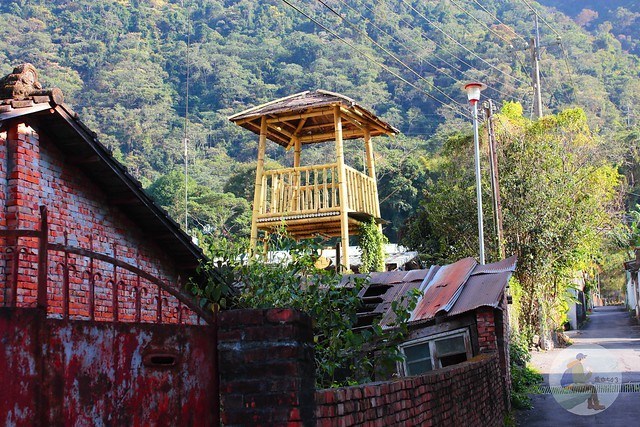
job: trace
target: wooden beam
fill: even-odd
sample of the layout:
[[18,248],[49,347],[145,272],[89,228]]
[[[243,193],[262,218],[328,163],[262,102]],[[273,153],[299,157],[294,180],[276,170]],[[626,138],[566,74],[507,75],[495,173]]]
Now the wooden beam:
[[109,198],[108,200],[108,204],[115,205],[130,205],[138,203],[140,203],[140,199],[136,197],[125,197],[121,198]]
[[333,106],[313,110],[311,112],[294,114],[280,116],[268,119],[267,121],[269,124],[273,123],[289,121],[299,119],[329,115],[330,115],[332,110],[333,110]]
[[[307,143],[320,142],[332,140],[335,138],[335,132],[326,133],[309,135],[300,136],[300,140],[303,144]],[[342,139],[351,139],[360,138],[364,136],[363,130],[355,129],[355,130],[341,131]]]
[[72,164],[75,165],[80,165],[85,164],[96,163],[100,162],[100,157],[97,155],[91,155],[87,156],[71,156],[67,157],[67,161]]
[[261,119],[261,124],[258,151],[258,156],[255,181],[254,198],[252,220],[250,240],[250,248],[252,255],[255,251],[257,242],[257,218],[263,201],[262,194],[263,175],[266,149],[267,127],[267,120],[264,115]]
[[340,112],[341,108],[339,105],[334,107],[334,114],[336,154],[338,166],[338,171],[340,198],[341,237],[342,255],[342,259],[341,264],[346,271],[350,270],[349,261],[349,249],[348,202],[347,191],[346,172],[345,167],[342,122]]
[[286,148],[287,150],[294,146],[297,140],[299,143],[298,137],[299,133],[304,126],[307,120],[305,117],[303,120],[302,118],[298,124],[298,125],[293,133],[293,135],[290,139],[289,144]]

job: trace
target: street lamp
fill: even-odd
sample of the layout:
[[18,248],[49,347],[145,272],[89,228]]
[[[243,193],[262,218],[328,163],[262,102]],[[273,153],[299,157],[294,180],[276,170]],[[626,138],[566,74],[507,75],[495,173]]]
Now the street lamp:
[[479,256],[481,265],[485,263],[484,248],[483,223],[482,204],[481,179],[480,170],[480,154],[478,128],[478,109],[477,104],[480,98],[481,91],[485,89],[487,85],[477,82],[471,82],[463,86],[463,90],[467,93],[468,100],[472,107],[474,136],[475,162],[476,187],[477,199],[478,225],[479,247]]

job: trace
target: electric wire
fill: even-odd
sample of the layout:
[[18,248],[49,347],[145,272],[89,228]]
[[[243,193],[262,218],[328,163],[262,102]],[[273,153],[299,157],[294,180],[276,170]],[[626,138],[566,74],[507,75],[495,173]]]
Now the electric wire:
[[563,54],[564,61],[567,71],[570,83],[571,86],[574,92],[573,96],[575,97],[575,85],[572,72],[569,64],[568,55],[562,41],[562,37],[560,33],[552,26],[549,23],[543,16],[541,16],[528,0],[522,0],[537,17],[556,35],[559,44]]
[[[435,46],[448,53],[456,60],[467,66],[467,70],[461,72],[468,75],[473,69],[490,80],[493,80],[492,76],[485,71],[480,69],[460,58],[449,49],[430,38],[420,29],[418,29],[422,38],[434,43]],[[506,98],[512,97],[509,95],[492,85],[488,84],[487,88],[492,90],[502,95]],[[401,17],[400,21],[413,30],[417,30],[415,26],[405,19]],[[389,13],[395,13],[385,2],[381,1],[378,4],[383,6]],[[376,13],[364,3],[362,5],[372,13]],[[440,58],[443,61],[454,68],[452,64]],[[411,39],[413,43],[417,43],[415,40]]]
[[522,36],[515,32],[510,26],[506,24],[502,21],[496,15],[492,13],[484,6],[477,0],[471,0],[476,4],[484,11],[501,24],[505,26],[510,28],[514,35],[521,39],[522,40],[527,44],[527,40]]
[[523,84],[528,85],[529,83],[519,78],[509,74],[498,68],[481,57],[474,52],[469,49],[458,41],[418,10],[412,5],[405,0],[400,0],[404,5],[409,8],[415,13],[435,28],[449,39],[462,48],[468,53],[481,61],[491,68],[506,76],[515,80]]
[[[393,35],[378,26],[374,22],[369,21],[371,25],[379,31],[392,38],[393,41],[415,55],[418,59],[423,60],[437,71],[446,75],[456,82],[461,84],[461,81],[425,59],[420,57],[417,52],[411,49],[404,43]],[[470,70],[465,70],[451,63],[435,53],[432,55],[458,72],[466,75]],[[366,19],[363,14],[352,6],[345,2],[345,0],[337,0],[356,13],[357,13],[364,19]],[[487,85],[487,87],[507,98],[511,96],[491,85]],[[363,2],[360,4],[373,14],[375,14],[375,12]],[[422,37],[432,42],[438,47],[442,49],[442,47],[432,40],[422,34],[421,35]],[[454,56],[457,59],[472,69],[476,69],[473,66]],[[420,47],[416,41],[412,39],[412,41],[416,46]],[[487,73],[478,70],[486,76],[490,77]],[[408,22],[407,24],[413,29],[415,29]]]
[[441,104],[445,107],[450,109],[454,112],[468,119],[472,118],[462,110],[462,111],[444,102],[422,88],[409,81],[375,58],[359,49],[353,44],[308,14],[288,0],[281,0],[286,4],[311,21],[318,26],[326,31],[337,39],[350,47],[355,51],[380,67],[411,87],[421,92],[433,100]]
[[494,30],[492,29],[485,23],[473,15],[466,9],[459,4],[456,0],[448,0],[452,3],[459,9],[475,21],[492,33],[505,42],[510,46],[512,46],[512,42],[504,37]]
[[[417,72],[394,54],[373,39],[365,32],[358,28],[352,23],[345,18],[337,11],[330,6],[323,0],[316,0],[320,3],[328,9],[328,10],[354,29],[354,30],[373,43],[380,49],[404,67],[418,78],[422,80],[432,87],[435,90],[453,103],[463,108],[464,106],[432,83]],[[438,69],[432,65],[436,70]]]

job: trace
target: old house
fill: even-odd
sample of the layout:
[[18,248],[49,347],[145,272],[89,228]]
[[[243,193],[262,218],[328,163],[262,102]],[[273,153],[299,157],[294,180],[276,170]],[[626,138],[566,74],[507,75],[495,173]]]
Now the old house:
[[412,289],[418,289],[421,295],[409,321],[409,337],[400,347],[406,359],[397,367],[400,375],[417,375],[463,362],[483,353],[498,353],[504,380],[509,384],[508,355],[508,323],[506,287],[516,267],[515,256],[496,263],[480,265],[472,258],[466,258],[445,266],[435,265],[428,269],[372,273],[369,285],[360,293],[366,308],[359,314],[364,325],[376,316],[382,316],[382,325],[388,327],[393,324],[395,316],[391,309],[392,301],[398,301]]
[[188,277],[193,275],[203,253],[168,215],[152,201],[139,184],[97,139],[65,102],[59,89],[42,89],[35,67],[24,63],[0,81],[0,327],[3,344],[0,354],[0,425],[34,423],[42,425],[148,424],[160,419],[174,423],[212,423],[216,416],[209,403],[215,382],[215,341],[211,339],[211,314],[202,310],[183,288]]

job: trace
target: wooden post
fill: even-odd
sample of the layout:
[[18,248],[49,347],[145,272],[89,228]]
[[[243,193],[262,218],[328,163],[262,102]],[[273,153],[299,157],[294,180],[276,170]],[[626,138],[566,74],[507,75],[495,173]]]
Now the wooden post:
[[253,209],[250,243],[250,247],[252,255],[254,254],[257,243],[257,219],[264,201],[262,198],[262,180],[264,169],[264,164],[266,148],[267,125],[267,121],[264,115],[261,120],[261,124],[259,140],[255,185]]
[[380,212],[379,199],[377,187],[377,181],[376,174],[374,157],[373,152],[373,147],[371,139],[370,131],[366,128],[364,137],[366,154],[367,168],[368,175],[373,179],[374,187],[374,200],[375,216],[380,219]]
[[341,239],[342,237],[342,264],[344,269],[348,271],[350,269],[348,253],[349,243],[348,208],[347,186],[343,146],[343,136],[340,110],[340,106],[334,106],[334,113],[335,138],[336,146],[336,152],[338,167],[338,175],[340,199]]

